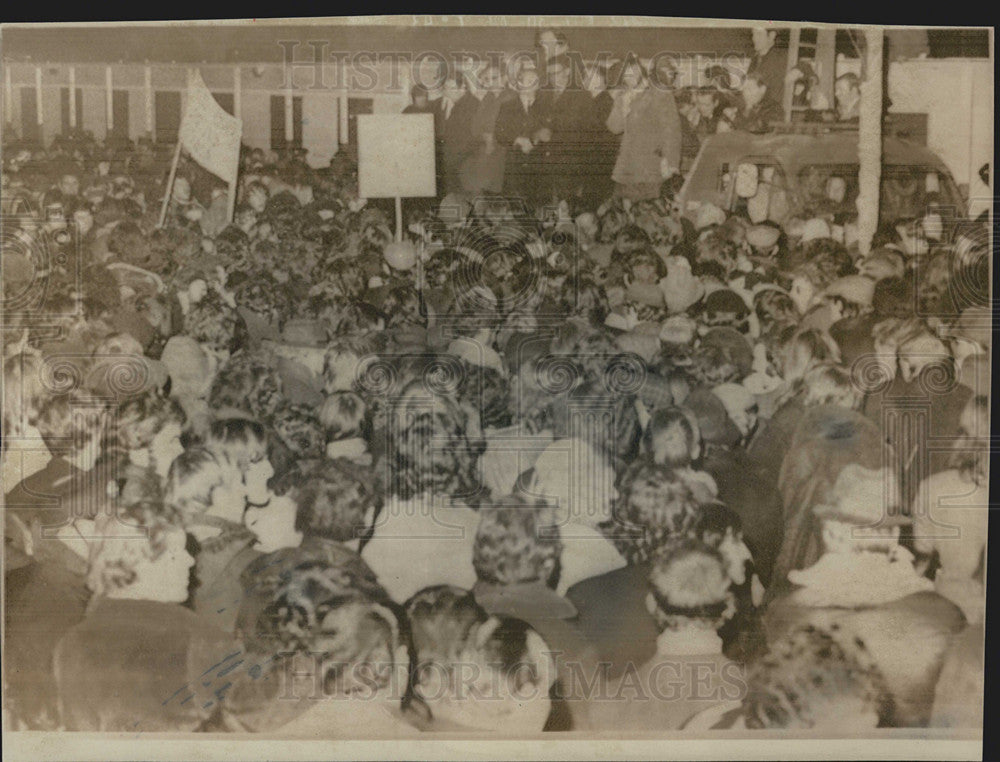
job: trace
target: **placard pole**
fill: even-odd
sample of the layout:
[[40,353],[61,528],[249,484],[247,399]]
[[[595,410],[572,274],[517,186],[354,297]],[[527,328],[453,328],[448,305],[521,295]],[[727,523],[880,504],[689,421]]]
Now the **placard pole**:
[[396,242],[402,242],[403,238],[402,198],[398,196],[395,199],[396,227]]

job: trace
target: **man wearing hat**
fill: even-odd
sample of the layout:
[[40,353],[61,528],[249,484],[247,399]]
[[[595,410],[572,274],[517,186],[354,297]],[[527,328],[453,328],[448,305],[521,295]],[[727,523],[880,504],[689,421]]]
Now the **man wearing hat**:
[[820,526],[822,553],[812,566],[788,573],[791,591],[773,600],[766,611],[764,625],[771,643],[794,627],[807,623],[825,630],[836,624],[843,637],[864,642],[895,701],[891,724],[896,727],[926,726],[930,716],[935,686],[943,657],[953,636],[963,629],[966,621],[959,608],[932,590],[933,583],[915,571],[912,554],[899,544],[900,526],[909,522],[899,511],[895,472],[885,467],[869,468],[857,463],[844,467],[829,493],[812,507]]

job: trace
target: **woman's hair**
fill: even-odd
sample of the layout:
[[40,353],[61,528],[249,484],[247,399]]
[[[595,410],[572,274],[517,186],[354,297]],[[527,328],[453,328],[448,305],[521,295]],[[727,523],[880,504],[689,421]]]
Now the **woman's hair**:
[[[473,659],[496,670],[509,682],[532,681],[537,680],[537,676],[527,663],[529,627],[520,620],[491,618],[479,605],[471,592],[453,586],[442,585],[427,588],[417,593],[406,602],[405,607],[411,626],[416,657],[417,679],[418,686],[430,671],[438,671],[448,677],[455,668]],[[487,634],[481,630],[484,626],[491,628]]]
[[35,424],[45,445],[52,454],[66,454],[72,457],[80,453],[80,447],[94,446],[102,440],[107,416],[107,412],[103,404],[95,407],[93,399],[81,390],[77,389],[68,393],[56,395],[42,402]]
[[728,532],[737,537],[742,535],[742,523],[739,514],[721,502],[704,503],[700,508],[693,534],[702,542],[712,548],[718,548]]
[[[957,469],[966,481],[981,486],[988,484],[990,448],[982,433],[966,431],[963,426],[953,448],[949,464],[952,468]],[[989,397],[985,395],[977,395],[967,402],[962,418],[973,416],[985,427],[989,422]]]
[[839,361],[840,357],[839,347],[827,332],[815,328],[799,329],[790,325],[780,340],[781,348],[778,354],[788,358],[795,348],[800,348],[809,354],[810,360],[807,367],[822,363],[835,363]]
[[748,729],[804,729],[831,722],[829,714],[843,698],[855,698],[863,708],[876,711],[881,726],[885,724],[893,709],[892,700],[881,674],[873,664],[866,647],[857,637],[847,648],[835,624],[828,632],[809,626],[799,627],[771,646],[770,652],[750,667],[747,682],[748,691],[743,701],[743,714]]
[[349,391],[336,391],[327,396],[318,414],[319,419],[324,429],[327,442],[341,440],[360,436],[365,419],[367,408],[363,399],[356,393]]
[[126,399],[118,408],[115,420],[117,427],[117,444],[127,450],[139,450],[149,447],[156,435],[170,424],[184,425],[186,417],[182,407],[173,399],[166,399],[150,394],[145,394]]
[[169,532],[183,529],[180,515],[157,502],[144,500],[123,506],[112,515],[98,517],[94,540],[91,542],[87,586],[95,596],[106,595],[113,591],[129,587],[137,578],[136,567],[145,559],[155,561],[165,550],[165,539]]
[[786,293],[772,289],[765,289],[756,294],[754,298],[754,309],[760,324],[762,332],[767,332],[776,327],[783,327],[796,324],[798,320],[798,313],[794,303],[790,296]]
[[377,511],[381,507],[382,499],[373,474],[369,469],[344,459],[323,461],[319,468],[309,474],[300,485],[291,485],[297,506],[295,528],[305,535],[316,536],[342,543],[361,538],[369,528],[366,521],[369,508]]
[[294,404],[283,400],[272,416],[272,427],[278,439],[296,458],[311,459],[323,457],[326,442],[322,426],[312,407],[304,404]]
[[480,580],[499,585],[509,585],[540,581],[554,587],[557,581],[562,545],[551,509],[542,501],[532,502],[512,496],[481,510],[473,552],[473,565]]
[[650,591],[656,603],[655,619],[661,630],[677,629],[694,624],[704,629],[716,630],[723,625],[733,601],[725,562],[718,551],[693,538],[678,538],[668,542],[655,553],[649,576]]
[[428,406],[422,399],[430,396],[423,379],[416,379],[405,388],[400,400],[388,414],[394,418],[395,434],[388,439],[388,493],[407,500],[430,490],[436,495],[470,497],[478,491],[477,461],[485,447],[478,431],[473,410],[462,405],[449,394],[434,394]]
[[365,667],[365,676],[381,688],[391,681],[394,654],[398,647],[405,643],[405,630],[394,606],[383,591],[362,589],[347,568],[312,560],[290,570],[283,584],[277,587],[257,616],[248,645],[254,652],[322,654],[321,677],[325,687],[346,677],[358,677],[357,673],[344,671]]
[[257,420],[269,421],[281,399],[282,383],[279,375],[271,363],[258,354],[241,351],[231,356],[218,372],[211,386],[208,399],[210,407],[214,409],[229,407],[245,412]]
[[812,366],[798,382],[802,395],[802,402],[807,407],[826,405],[834,405],[851,409],[857,408],[863,396],[849,370],[832,363],[825,363]]
[[213,489],[223,486],[233,475],[210,450],[203,448],[189,448],[174,460],[169,469],[164,492],[164,501],[168,508],[178,511],[187,519],[205,513],[211,505]]
[[718,225],[713,225],[702,230],[699,234],[696,245],[696,259],[698,263],[704,265],[713,262],[722,268],[723,278],[734,270],[737,260],[737,247],[723,227]]
[[266,431],[263,425],[258,422],[243,418],[225,418],[213,422],[210,427],[203,446],[219,459],[233,465],[241,472],[247,471],[252,464],[267,457],[268,447]]
[[644,461],[626,473],[619,488],[621,493],[614,512],[621,531],[611,540],[632,564],[648,560],[654,550],[673,538],[691,536],[699,513],[699,505],[689,487],[676,477],[668,466]]
[[461,659],[464,652],[474,646],[476,629],[490,617],[479,605],[470,591],[450,585],[438,585],[423,589],[410,598],[404,605],[411,627],[418,671],[432,666],[440,666],[449,671],[454,663]]
[[46,398],[46,388],[42,375],[42,361],[36,354],[20,353],[5,360],[3,364],[3,431],[6,439],[24,436],[26,427],[35,425],[40,409]]
[[674,468],[688,466],[692,461],[692,452],[699,438],[696,422],[682,408],[676,407],[657,408],[653,413],[644,433],[644,450],[658,463]]

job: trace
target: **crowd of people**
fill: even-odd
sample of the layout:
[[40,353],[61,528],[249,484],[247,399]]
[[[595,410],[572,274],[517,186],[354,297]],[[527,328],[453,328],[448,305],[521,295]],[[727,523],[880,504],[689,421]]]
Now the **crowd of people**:
[[[391,235],[391,209],[358,197],[356,166],[344,151],[326,169],[309,169],[302,153],[244,149],[234,221],[227,222],[225,189],[196,165],[183,160],[171,190],[153,143],[103,145],[77,134],[44,149],[4,146],[4,275],[5,713],[11,728],[94,731],[274,732],[318,738],[385,737],[427,732],[666,731],[756,727],[855,735],[883,727],[981,726],[989,403],[988,248],[972,224],[944,236],[940,215],[886,221],[866,254],[837,240],[830,219],[757,224],[706,203],[692,222],[672,201],[681,181],[679,137],[665,153],[666,121],[689,109],[711,121],[716,93],[643,89],[648,72],[627,70],[613,92],[506,94],[499,72],[483,72],[490,92],[470,103],[463,78],[450,78],[441,103],[415,92],[414,108],[440,114],[442,205],[410,210],[402,243]],[[589,125],[618,124],[586,157],[565,150],[559,121],[588,106],[604,109]],[[565,41],[550,33],[546,71],[562,82]],[[459,117],[478,126],[457,137],[449,124]],[[577,168],[607,167],[605,186]]]

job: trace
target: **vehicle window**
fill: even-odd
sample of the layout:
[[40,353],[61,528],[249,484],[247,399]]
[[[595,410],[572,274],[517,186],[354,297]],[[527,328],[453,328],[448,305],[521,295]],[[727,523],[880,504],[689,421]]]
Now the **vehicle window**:
[[[723,176],[724,196],[729,199],[728,208],[731,213],[746,215],[752,222],[757,223],[766,221],[783,222],[789,210],[786,177],[782,167],[773,158],[747,157],[734,164]],[[736,193],[736,175],[739,165],[756,165],[758,179],[756,193],[753,197],[742,197]]]
[[[950,178],[932,169],[916,166],[883,166],[881,181],[880,216],[884,219],[895,219],[922,215],[929,204],[956,205],[961,204]],[[798,191],[803,217],[827,215],[852,217],[857,215],[856,202],[859,190],[857,165],[807,165],[798,172]]]

